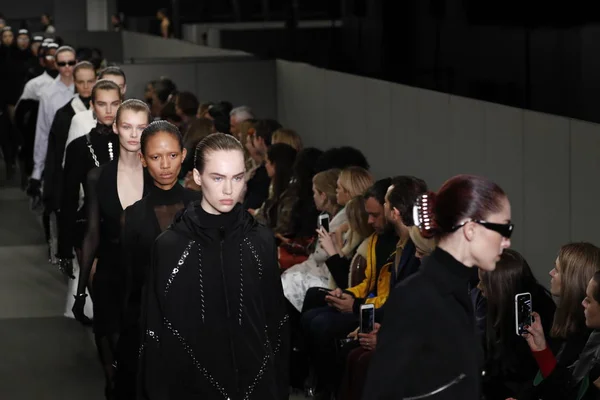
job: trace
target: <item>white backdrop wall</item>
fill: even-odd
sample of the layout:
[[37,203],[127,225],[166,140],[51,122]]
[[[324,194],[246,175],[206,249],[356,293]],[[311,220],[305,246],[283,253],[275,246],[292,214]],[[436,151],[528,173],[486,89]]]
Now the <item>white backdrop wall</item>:
[[589,241],[600,246],[600,215],[596,206],[600,197],[600,187],[596,183],[600,174],[600,126],[586,122],[509,107],[326,70],[303,64],[277,60],[277,99],[278,117],[282,124],[298,130],[307,145],[325,149],[332,146],[349,145],[361,149],[367,156],[376,177],[411,174],[422,178],[436,191],[447,178],[460,173],[485,175],[500,184],[509,195],[515,227],[512,247],[524,254],[538,278],[545,285],[549,284],[548,272],[552,267],[560,246],[571,241]]

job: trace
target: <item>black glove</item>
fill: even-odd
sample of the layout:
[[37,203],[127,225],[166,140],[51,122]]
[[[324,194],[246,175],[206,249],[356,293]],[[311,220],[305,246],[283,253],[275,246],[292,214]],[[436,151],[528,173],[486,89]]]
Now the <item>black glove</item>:
[[71,279],[75,279],[75,277],[73,271],[73,260],[68,258],[61,258],[59,261],[59,270],[66,276]]
[[72,311],[76,320],[83,324],[84,326],[88,326],[92,325],[92,320],[85,315],[84,310],[85,305],[87,296],[81,296],[75,295],[75,302],[72,308]]

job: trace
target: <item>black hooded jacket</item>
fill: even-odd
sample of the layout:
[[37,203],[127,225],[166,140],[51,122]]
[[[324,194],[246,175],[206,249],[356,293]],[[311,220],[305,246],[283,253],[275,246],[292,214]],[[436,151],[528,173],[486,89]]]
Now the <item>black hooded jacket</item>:
[[250,399],[271,400],[288,398],[288,377],[289,325],[278,267],[275,242],[272,232],[257,223],[239,204],[229,213],[218,215],[207,214],[196,200],[176,220],[173,225],[157,238],[152,251],[151,271],[148,277],[143,319],[145,336],[142,347],[140,379],[142,398],[154,400],[228,399],[235,400]]

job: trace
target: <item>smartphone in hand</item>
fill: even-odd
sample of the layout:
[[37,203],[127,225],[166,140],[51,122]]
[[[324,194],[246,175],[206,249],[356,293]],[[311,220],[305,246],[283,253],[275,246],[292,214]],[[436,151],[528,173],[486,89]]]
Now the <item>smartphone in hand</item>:
[[318,225],[319,227],[323,227],[325,230],[325,231],[329,232],[329,215],[327,214],[320,214],[318,220]]
[[515,296],[515,308],[516,330],[516,334],[520,336],[528,331],[524,328],[531,325],[533,321],[532,318],[532,299],[530,293],[520,293]]
[[375,320],[375,309],[373,304],[365,304],[360,306],[360,327],[359,332],[365,334],[370,333],[374,330]]

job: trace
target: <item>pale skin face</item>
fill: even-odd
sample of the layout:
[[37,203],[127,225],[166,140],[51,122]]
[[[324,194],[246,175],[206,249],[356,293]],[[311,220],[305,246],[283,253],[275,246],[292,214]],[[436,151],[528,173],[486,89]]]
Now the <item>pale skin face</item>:
[[28,48],[30,43],[30,41],[29,36],[25,35],[19,35],[17,38],[17,45],[19,49],[24,50]]
[[14,34],[10,31],[6,31],[2,33],[2,44],[5,46],[11,46],[14,40]]
[[119,135],[119,143],[122,148],[129,152],[139,152],[140,148],[140,140],[143,130],[148,126],[148,113],[141,111],[137,112],[132,110],[126,110],[121,113],[118,123],[116,120],[113,124],[113,131]]
[[182,164],[187,154],[186,149],[182,149],[180,142],[175,136],[167,132],[158,132],[149,138],[145,145],[144,154],[140,155],[143,165],[152,177],[156,186],[164,190],[170,190],[177,182],[178,176],[180,172]]
[[600,305],[594,297],[594,293],[596,292],[598,284],[592,279],[591,279],[587,287],[586,292],[586,296],[582,303],[584,309],[584,313],[586,321],[586,327],[593,329],[600,329]]
[[59,74],[64,78],[70,78],[73,76],[73,72],[74,66],[76,61],[75,56],[71,51],[63,51],[56,56],[56,64],[58,68]]
[[98,121],[105,125],[112,126],[115,120],[117,110],[121,103],[120,96],[116,90],[97,90],[96,95],[96,99],[91,102],[95,114]]
[[561,286],[562,279],[561,278],[562,267],[559,265],[558,256],[555,262],[555,266],[549,273],[551,277],[550,286],[550,291],[553,296],[560,296]]
[[96,75],[94,70],[85,68],[86,69],[79,69],[74,77],[75,86],[78,94],[84,98],[89,98],[91,95],[93,87],[96,81]]
[[325,211],[327,204],[327,197],[325,193],[321,192],[316,188],[314,184],[313,184],[312,188],[313,192],[313,199],[315,203],[317,210],[321,211]]
[[230,212],[235,206],[240,199],[245,183],[245,168],[244,155],[241,150],[219,150],[217,151],[212,151],[206,154],[204,168],[202,172],[194,169],[193,173],[195,182],[202,188],[203,197],[201,203],[203,210],[210,214],[217,215]]
[[386,221],[384,209],[384,206],[379,203],[375,197],[369,197],[365,202],[365,209],[368,215],[368,224],[372,226],[375,231],[379,234],[384,233],[386,226]]
[[[503,237],[498,233],[474,222],[469,222],[451,236],[457,235],[454,245],[462,248],[465,259],[461,260],[466,265],[475,265],[484,270],[489,271],[493,271],[504,249],[510,247],[510,239]],[[511,208],[508,199],[504,198],[501,201],[501,210],[487,216],[484,221],[488,222],[502,224],[510,223],[511,217]]]
[[105,79],[111,81],[115,83],[119,86],[122,95],[126,94],[127,87],[125,82],[125,78],[119,75],[107,74],[101,79]]
[[350,201],[350,196],[349,192],[345,189],[341,183],[340,179],[338,177],[336,188],[336,200],[339,205],[344,206]]

